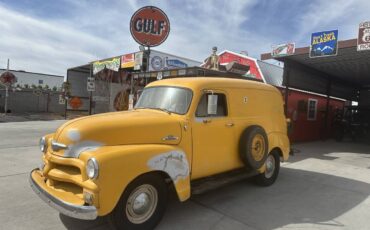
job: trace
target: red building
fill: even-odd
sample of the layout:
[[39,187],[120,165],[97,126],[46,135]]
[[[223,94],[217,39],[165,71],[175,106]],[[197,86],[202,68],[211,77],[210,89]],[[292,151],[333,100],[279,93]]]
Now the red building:
[[[327,99],[326,95],[322,95],[305,91],[290,88],[289,91],[288,98],[287,117],[291,119],[292,123],[292,129],[290,134],[290,138],[292,142],[301,141],[311,141],[331,137],[332,135],[332,124],[329,124],[325,129],[325,118]],[[250,66],[250,71],[245,75],[261,80],[266,83],[276,86],[284,95],[285,91],[285,87],[282,85],[283,79],[283,68],[250,57],[242,54],[235,53],[231,51],[224,51],[219,54],[220,58],[220,64],[224,65],[230,62],[235,61],[241,64],[248,65]],[[333,121],[336,109],[343,109],[345,100],[334,98],[330,98],[329,103],[329,112],[328,110],[329,121]]]

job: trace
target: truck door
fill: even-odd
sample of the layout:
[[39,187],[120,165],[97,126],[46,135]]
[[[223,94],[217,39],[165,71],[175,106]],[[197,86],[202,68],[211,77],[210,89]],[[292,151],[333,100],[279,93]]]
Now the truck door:
[[[195,113],[195,116],[192,127],[193,145],[192,178],[195,179],[223,172],[235,168],[235,162],[238,161],[237,147],[235,146],[234,125],[232,118],[228,115],[229,111],[226,93],[221,91],[213,91],[208,90],[202,95]],[[210,103],[217,104],[213,107],[215,111],[209,111]]]

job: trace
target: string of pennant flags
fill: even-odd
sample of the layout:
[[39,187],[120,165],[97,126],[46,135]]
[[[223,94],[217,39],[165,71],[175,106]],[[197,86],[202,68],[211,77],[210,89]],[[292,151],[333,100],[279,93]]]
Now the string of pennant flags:
[[[311,34],[310,47],[309,57],[312,58],[332,56],[336,56],[338,53],[338,30],[332,30],[328,31],[315,32]],[[370,21],[366,21],[359,24],[357,41],[357,51],[363,51],[370,50]],[[280,44],[272,47],[272,51],[271,53],[272,57],[279,57],[293,55],[295,52],[295,42],[289,42],[291,43]]]

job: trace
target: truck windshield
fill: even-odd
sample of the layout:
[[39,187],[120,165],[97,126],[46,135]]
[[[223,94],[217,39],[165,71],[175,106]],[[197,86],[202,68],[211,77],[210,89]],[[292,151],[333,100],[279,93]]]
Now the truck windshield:
[[171,113],[184,114],[188,111],[192,98],[192,91],[188,89],[183,88],[163,86],[157,87],[149,87],[144,89],[136,105],[135,104],[135,109],[145,108],[162,110]]

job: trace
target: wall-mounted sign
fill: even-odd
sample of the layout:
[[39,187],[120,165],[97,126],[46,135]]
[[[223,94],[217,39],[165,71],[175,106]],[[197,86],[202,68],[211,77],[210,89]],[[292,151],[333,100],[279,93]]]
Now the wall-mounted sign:
[[274,46],[273,47],[272,54],[271,52],[272,57],[280,57],[284,56],[293,55],[295,51],[295,43],[285,43],[287,44],[282,44]]
[[167,38],[169,34],[170,30],[170,23],[168,18],[166,14],[160,9],[156,7],[152,6],[146,6],[141,8],[134,13],[130,21],[130,30],[132,35],[136,42],[144,46],[150,47],[157,46],[164,42]]
[[134,56],[136,56],[132,53],[133,54],[126,54],[122,56],[121,57],[121,68],[130,68],[134,67],[135,63],[135,59]]
[[158,72],[157,75],[157,80],[159,80],[163,79],[163,73],[162,72]]
[[114,86],[112,86],[112,89],[110,99],[110,103],[111,107],[110,111],[121,111],[128,110],[129,104],[129,89],[125,88],[121,88],[123,87],[119,84],[114,84]]
[[111,59],[102,61],[97,61],[93,63],[93,74],[96,74],[102,70],[106,68],[114,71],[118,71],[120,66],[120,57],[116,57]]
[[66,101],[65,102],[65,98],[64,95],[60,94],[58,100],[59,104],[64,105]]
[[229,51],[226,51],[219,54],[220,59],[219,60],[219,61],[221,65],[227,65],[227,64],[235,61],[237,63],[247,66],[249,66],[249,71],[244,76],[258,79],[263,80],[263,75],[260,69],[256,59],[240,54]]
[[244,75],[248,72],[250,68],[249,66],[240,64],[235,61],[229,63],[225,66],[227,71],[227,72],[243,75]]
[[164,62],[162,58],[158,56],[153,56],[150,61],[150,64],[153,70],[159,70],[163,69],[164,65],[163,62]]
[[85,111],[88,111],[89,109],[90,104],[90,100],[89,98],[77,97],[72,97],[69,99],[67,99],[67,110]]
[[360,23],[359,28],[359,30],[357,42],[357,50],[360,51],[366,50],[370,50],[370,21],[366,21],[368,22],[364,22]]
[[95,78],[91,77],[88,77],[87,80],[87,90],[88,92],[92,92],[95,91]]
[[202,63],[199,62],[171,55],[164,53],[158,51],[152,50],[150,54],[149,71],[156,71],[169,69],[182,68],[197,66],[198,66]]
[[135,52],[135,57],[134,57],[135,59],[134,70],[140,70],[143,62],[143,52],[137,52],[136,54]]
[[338,49],[337,45],[338,41],[338,30],[334,30],[330,31],[327,31],[312,33],[311,38],[310,55],[308,55],[312,58],[315,57],[319,57],[332,56],[337,55],[337,51]]
[[83,103],[81,99],[78,97],[73,97],[73,98],[69,100],[68,104],[72,109],[76,110],[82,107]]

